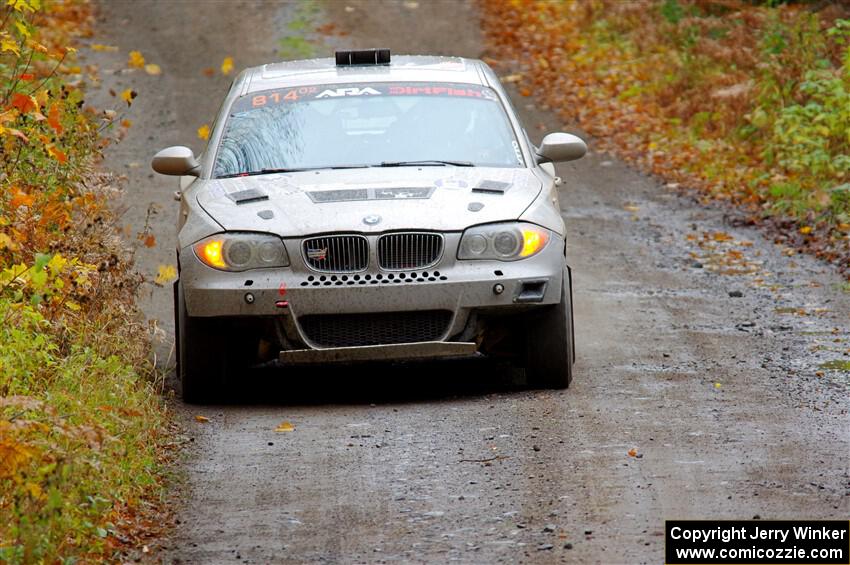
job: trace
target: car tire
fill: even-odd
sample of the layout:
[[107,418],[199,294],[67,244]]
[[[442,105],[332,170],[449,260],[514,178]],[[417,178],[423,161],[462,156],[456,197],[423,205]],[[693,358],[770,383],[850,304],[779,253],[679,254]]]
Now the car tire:
[[179,280],[174,285],[175,302],[176,372],[181,384],[183,401],[190,404],[206,404],[218,399],[224,387],[226,379],[226,349],[223,335],[215,319],[192,317],[188,315],[182,286]]
[[566,389],[572,380],[572,370],[575,357],[571,278],[570,270],[566,268],[561,289],[561,299],[558,304],[545,307],[527,317],[525,362],[528,385],[538,388]]

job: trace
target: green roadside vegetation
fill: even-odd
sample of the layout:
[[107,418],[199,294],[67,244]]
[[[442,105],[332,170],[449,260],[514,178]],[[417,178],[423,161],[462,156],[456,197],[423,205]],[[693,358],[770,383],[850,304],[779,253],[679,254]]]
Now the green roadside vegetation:
[[148,331],[133,302],[141,278],[132,271],[132,250],[120,239],[107,201],[118,193],[96,166],[107,141],[101,134],[115,121],[115,112],[96,112],[86,107],[80,85],[94,69],[78,67],[72,42],[89,31],[91,5],[81,0],[1,0],[0,5],[0,321],[0,563],[65,563],[113,560],[134,538],[156,507],[161,490],[162,449],[167,421],[164,403],[158,393],[149,356]]
[[564,0],[559,2],[530,0],[480,0],[487,40],[501,61],[515,60],[521,71],[508,76],[509,82],[517,82],[522,94],[536,97],[597,139],[597,148],[613,152],[673,184],[699,189],[706,199],[723,199],[746,211],[754,221],[771,225],[779,242],[804,249],[834,263],[850,277],[850,5],[836,1],[801,2],[724,0]]

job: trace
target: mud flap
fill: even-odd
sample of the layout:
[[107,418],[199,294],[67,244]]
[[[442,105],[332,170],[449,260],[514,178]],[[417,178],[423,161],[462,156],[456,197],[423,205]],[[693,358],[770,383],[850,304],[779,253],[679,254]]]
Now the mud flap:
[[175,361],[174,366],[174,371],[175,378],[179,380],[180,347],[179,330],[179,305],[178,300],[179,286],[178,288],[179,278],[172,283],[173,297],[173,306],[174,328],[173,332]]
[[568,289],[570,300],[571,333],[572,361],[574,365],[576,357],[575,334],[574,309],[572,279],[571,267],[567,264],[566,268],[567,278],[568,280],[564,282],[568,285]]

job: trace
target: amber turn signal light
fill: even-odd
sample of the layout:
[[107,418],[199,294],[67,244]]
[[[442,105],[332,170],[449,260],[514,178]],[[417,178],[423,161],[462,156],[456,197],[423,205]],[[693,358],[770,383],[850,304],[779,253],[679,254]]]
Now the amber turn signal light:
[[548,232],[541,229],[522,229],[523,243],[520,253],[520,257],[528,257],[535,254],[546,245],[548,238]]
[[226,264],[223,257],[223,241],[218,239],[206,240],[196,245],[196,253],[200,260],[209,266],[216,268],[226,268]]

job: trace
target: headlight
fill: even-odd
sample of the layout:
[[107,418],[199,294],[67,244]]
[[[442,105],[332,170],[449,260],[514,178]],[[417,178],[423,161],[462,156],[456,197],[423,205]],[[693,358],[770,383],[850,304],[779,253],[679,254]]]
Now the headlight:
[[513,223],[494,224],[477,226],[467,229],[462,236],[458,253],[458,260],[491,260],[512,261],[533,256],[544,249],[550,237],[550,233],[547,229],[531,224],[517,222]]
[[284,267],[289,265],[288,255],[282,240],[278,237],[270,234],[240,233],[228,233],[211,236],[193,245],[196,256],[205,264],[216,269],[230,271],[241,271],[259,268]]

